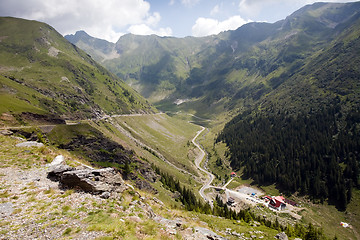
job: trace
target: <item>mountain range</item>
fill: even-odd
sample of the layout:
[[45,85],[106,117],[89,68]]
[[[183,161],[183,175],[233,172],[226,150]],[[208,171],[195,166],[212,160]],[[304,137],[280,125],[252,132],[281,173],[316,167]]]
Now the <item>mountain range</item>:
[[[249,23],[233,31],[223,32],[217,35],[200,38],[189,37],[183,38],[148,36],[124,35],[114,44],[93,38],[82,32],[78,32],[74,35],[65,36],[69,41],[82,48],[99,61],[105,67],[120,77],[158,107],[163,110],[176,109],[189,109],[204,117],[235,109],[244,108],[258,104],[265,106],[276,105],[282,108],[303,107],[317,103],[322,104],[326,99],[341,95],[358,102],[358,69],[357,38],[359,31],[359,2],[345,4],[333,3],[317,3],[303,7],[283,20],[273,23]],[[350,71],[352,75],[344,85],[341,79]],[[330,73],[329,68],[333,68],[335,78],[329,81]],[[183,104],[177,106],[173,104],[179,98]],[[346,55],[346,62],[341,55]],[[289,105],[289,100],[295,104]]]

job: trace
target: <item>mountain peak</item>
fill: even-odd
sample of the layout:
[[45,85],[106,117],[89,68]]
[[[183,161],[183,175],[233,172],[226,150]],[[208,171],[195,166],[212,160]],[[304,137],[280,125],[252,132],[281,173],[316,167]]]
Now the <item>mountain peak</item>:
[[76,32],[74,36],[84,37],[88,37],[92,38],[90,35],[83,30],[80,30]]
[[[65,36],[66,39],[72,43],[77,42],[81,40],[84,41],[88,41],[93,39],[95,38],[91,36],[83,30],[80,30],[78,31],[74,34],[70,34]],[[106,41],[104,40],[103,40],[101,41]]]
[[83,30],[81,30],[74,33],[76,34],[66,35],[65,38],[66,39],[73,44],[78,46],[88,52],[89,55],[96,60],[96,61],[101,62],[108,59],[111,59],[118,56],[115,50],[115,44],[102,39],[99,39],[91,36]]

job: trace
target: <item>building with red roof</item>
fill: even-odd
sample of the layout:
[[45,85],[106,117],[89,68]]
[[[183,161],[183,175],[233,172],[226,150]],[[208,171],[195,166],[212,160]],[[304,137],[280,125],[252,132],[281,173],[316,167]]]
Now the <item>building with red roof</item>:
[[275,198],[274,198],[272,199],[271,199],[268,206],[274,209],[279,211],[281,210],[285,210],[286,206],[286,204],[280,201]]
[[277,196],[273,198],[280,202],[285,203],[285,198],[282,196]]

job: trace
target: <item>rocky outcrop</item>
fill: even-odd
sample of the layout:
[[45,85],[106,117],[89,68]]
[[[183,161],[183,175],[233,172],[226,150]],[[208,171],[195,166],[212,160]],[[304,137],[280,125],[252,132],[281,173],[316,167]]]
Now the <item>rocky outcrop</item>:
[[61,185],[65,187],[77,189],[95,194],[100,194],[102,198],[109,198],[112,192],[123,192],[127,187],[124,181],[119,173],[112,168],[96,169],[91,169],[82,167],[82,169],[79,169],[68,166],[65,162],[63,156],[57,156],[52,163],[48,165],[48,178],[49,178],[55,181],[59,181]]

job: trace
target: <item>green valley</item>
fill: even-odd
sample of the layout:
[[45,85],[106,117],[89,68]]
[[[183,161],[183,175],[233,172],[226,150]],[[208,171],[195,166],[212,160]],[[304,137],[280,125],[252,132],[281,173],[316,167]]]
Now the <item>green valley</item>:
[[360,2],[346,3],[316,3],[303,7],[284,19],[273,23],[248,23],[235,30],[205,37],[166,37],[125,34],[115,43],[93,37],[82,31],[63,37],[52,27],[45,23],[10,17],[0,17],[0,218],[0,238],[9,239],[59,238],[64,239],[255,239],[360,239],[360,234],[360,51]]

